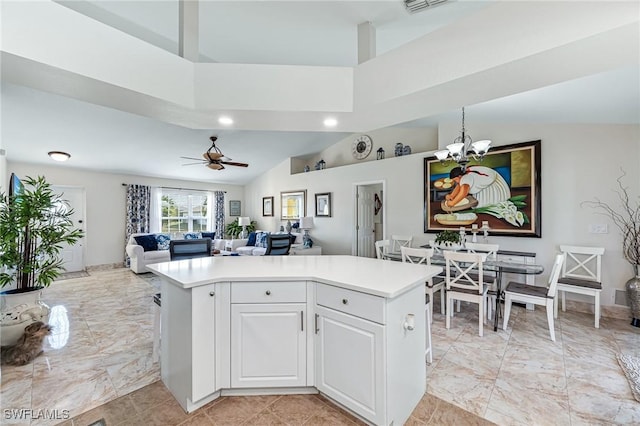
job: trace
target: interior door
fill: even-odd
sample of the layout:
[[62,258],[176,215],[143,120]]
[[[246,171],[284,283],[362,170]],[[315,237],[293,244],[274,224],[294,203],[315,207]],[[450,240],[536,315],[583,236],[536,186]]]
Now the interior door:
[[375,206],[375,198],[376,190],[374,186],[366,185],[357,186],[357,222],[356,226],[357,240],[357,255],[363,257],[375,257],[375,226],[374,222]]
[[[62,194],[62,198],[68,201],[70,207],[74,210],[71,219],[75,228],[85,230],[84,222],[85,210],[85,192],[84,188],[70,187],[55,187],[54,185],[53,190],[55,193]],[[61,255],[63,259],[63,266],[67,272],[83,271],[85,268],[84,254],[85,236],[73,245],[63,244]]]

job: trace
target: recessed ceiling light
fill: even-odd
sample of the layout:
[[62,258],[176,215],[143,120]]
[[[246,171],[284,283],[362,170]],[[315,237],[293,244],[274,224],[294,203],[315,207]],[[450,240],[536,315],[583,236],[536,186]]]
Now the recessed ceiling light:
[[70,157],[70,154],[60,151],[51,151],[47,153],[53,160],[61,162],[67,161]]
[[324,125],[327,127],[335,127],[337,124],[338,123],[336,119],[334,118],[328,118],[324,120]]
[[219,123],[223,125],[230,125],[234,122],[232,118],[225,116],[221,116],[218,120]]

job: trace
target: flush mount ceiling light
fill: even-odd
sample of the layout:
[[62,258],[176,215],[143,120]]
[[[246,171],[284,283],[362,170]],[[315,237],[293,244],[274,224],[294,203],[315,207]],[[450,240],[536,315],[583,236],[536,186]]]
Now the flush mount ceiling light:
[[461,135],[456,138],[452,144],[447,145],[447,149],[435,152],[434,154],[443,164],[450,158],[459,164],[463,171],[466,169],[466,165],[470,162],[469,156],[478,161],[482,161],[490,147],[491,141],[489,140],[482,140],[473,142],[470,136],[466,134],[465,123],[465,117],[464,106],[462,109],[462,122]]
[[233,119],[229,117],[225,116],[221,116],[218,120],[219,124],[226,125],[230,125],[234,123]]
[[51,151],[47,153],[53,160],[61,162],[67,161],[70,157],[70,154],[60,151]]
[[336,119],[334,118],[328,118],[324,120],[323,124],[327,127],[335,127],[337,124],[338,123]]

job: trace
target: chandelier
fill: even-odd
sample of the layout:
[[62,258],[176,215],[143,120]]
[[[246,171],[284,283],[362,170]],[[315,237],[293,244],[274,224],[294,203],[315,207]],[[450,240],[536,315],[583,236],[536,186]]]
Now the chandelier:
[[489,150],[491,142],[490,140],[482,140],[473,142],[471,137],[466,134],[465,123],[465,117],[464,106],[462,109],[462,122],[461,135],[456,138],[452,144],[447,145],[447,149],[435,152],[434,154],[438,160],[444,163],[451,159],[460,165],[464,172],[471,156],[475,161],[482,161],[485,155]]

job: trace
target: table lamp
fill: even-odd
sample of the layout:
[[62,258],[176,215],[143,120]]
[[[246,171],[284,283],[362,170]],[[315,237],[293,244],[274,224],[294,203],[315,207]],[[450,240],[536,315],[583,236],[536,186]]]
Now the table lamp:
[[250,217],[239,217],[238,222],[239,225],[242,226],[242,231],[239,238],[244,239],[248,237],[248,233],[247,232],[246,227],[251,224]]
[[311,248],[313,244],[313,240],[309,237],[309,229],[313,229],[313,217],[309,216],[307,217],[302,217],[300,220],[300,229],[304,230],[303,240],[303,244],[305,248]]

